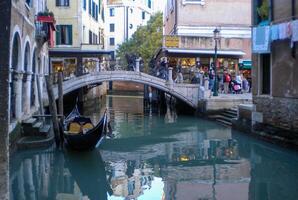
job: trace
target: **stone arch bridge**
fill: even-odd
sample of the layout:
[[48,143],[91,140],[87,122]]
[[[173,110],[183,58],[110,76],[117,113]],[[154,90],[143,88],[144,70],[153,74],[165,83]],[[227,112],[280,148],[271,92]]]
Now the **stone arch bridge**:
[[[127,81],[140,83],[151,86],[155,88],[163,91],[181,100],[189,105],[194,108],[197,108],[198,97],[199,93],[199,84],[179,84],[175,83],[171,80],[167,81],[141,72],[133,71],[102,71],[100,72],[95,72],[88,74],[82,75],[63,82],[63,95],[80,88],[85,86],[108,81]],[[54,93],[56,100],[58,97],[58,88],[57,84],[53,87]],[[47,98],[47,94],[43,96]]]

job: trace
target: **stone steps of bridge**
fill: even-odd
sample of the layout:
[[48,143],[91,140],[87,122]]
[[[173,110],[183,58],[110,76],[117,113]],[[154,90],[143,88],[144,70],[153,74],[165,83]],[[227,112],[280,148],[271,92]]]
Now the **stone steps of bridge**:
[[24,149],[40,148],[44,148],[49,147],[53,144],[54,140],[54,136],[47,137],[37,136],[23,136],[25,137],[21,137],[17,142],[17,147],[19,150]]
[[34,118],[29,118],[31,119],[24,120],[22,123],[22,132],[21,137],[17,142],[17,148],[20,149],[26,149],[35,148],[48,147],[53,144],[54,138],[52,131],[51,125],[50,125],[43,121],[39,121],[38,119]]
[[231,108],[233,109],[228,109],[214,115],[207,116],[209,117],[207,118],[214,120],[219,123],[225,126],[230,127],[232,126],[232,121],[237,118],[237,108]]

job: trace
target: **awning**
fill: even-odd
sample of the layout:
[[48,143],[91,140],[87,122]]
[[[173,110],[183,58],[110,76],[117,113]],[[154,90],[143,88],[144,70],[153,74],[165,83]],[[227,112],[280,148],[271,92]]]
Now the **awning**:
[[[169,53],[184,54],[197,54],[210,55],[214,55],[215,51],[216,50],[206,49],[202,50],[198,49],[190,49],[172,48],[165,48],[163,49]],[[245,55],[245,52],[238,50],[218,50],[217,53],[218,55],[233,56],[241,56]]]
[[50,57],[54,57],[73,56],[86,56],[95,57],[99,55],[109,55],[114,56],[114,52],[113,51],[99,50],[83,50],[79,48],[53,48],[49,50],[49,53]]

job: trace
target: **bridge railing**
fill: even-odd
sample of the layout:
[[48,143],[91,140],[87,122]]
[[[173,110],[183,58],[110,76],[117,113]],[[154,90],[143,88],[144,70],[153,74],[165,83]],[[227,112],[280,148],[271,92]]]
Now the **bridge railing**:
[[[88,74],[92,74],[97,73],[103,71],[136,71],[146,73],[144,70],[144,65],[140,59],[136,59],[134,63],[127,64],[124,60],[116,60],[99,62],[97,61],[90,61],[81,63],[81,65],[77,64],[69,65],[63,69],[63,81],[68,81],[80,76]],[[176,83],[184,83],[197,84],[201,83],[202,77],[198,77],[193,73],[184,73],[178,74],[177,69],[170,67],[166,64],[167,65],[153,65],[149,66],[148,74],[155,77]],[[58,72],[53,72],[53,82],[55,85],[58,81]]]

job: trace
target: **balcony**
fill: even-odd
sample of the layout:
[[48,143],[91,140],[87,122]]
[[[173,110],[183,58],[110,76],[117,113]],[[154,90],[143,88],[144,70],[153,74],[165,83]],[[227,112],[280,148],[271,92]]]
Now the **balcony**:
[[44,11],[46,12],[39,12],[35,20],[35,37],[39,45],[41,46],[46,42],[48,42],[50,48],[54,46],[54,38],[55,24],[55,20],[54,16],[52,12]]

